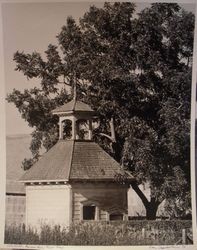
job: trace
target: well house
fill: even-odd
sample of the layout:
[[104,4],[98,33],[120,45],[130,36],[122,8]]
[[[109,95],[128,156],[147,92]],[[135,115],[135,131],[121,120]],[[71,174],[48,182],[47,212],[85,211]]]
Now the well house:
[[[54,110],[53,114],[59,116],[59,141],[47,152],[22,176],[21,181],[25,184],[26,194],[26,224],[31,226],[38,227],[43,223],[52,224],[57,224],[67,226],[71,223],[87,220],[96,220],[100,221],[117,220],[128,220],[128,208],[127,193],[129,188],[128,184],[120,184],[115,181],[115,176],[122,171],[120,165],[96,143],[92,139],[92,126],[95,113],[90,106],[80,101],[73,100]],[[134,179],[132,175],[128,176],[129,181]]]

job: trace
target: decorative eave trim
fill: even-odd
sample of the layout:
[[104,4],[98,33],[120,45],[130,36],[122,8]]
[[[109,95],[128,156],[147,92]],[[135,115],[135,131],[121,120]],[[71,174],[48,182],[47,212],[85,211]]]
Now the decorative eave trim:
[[124,181],[126,182],[122,183],[121,183],[117,181],[113,178],[97,178],[93,179],[93,178],[88,179],[82,178],[73,178],[69,179],[69,182],[107,182],[114,183],[122,185],[126,185],[131,182],[136,180],[132,178],[130,178]]
[[45,184],[50,183],[48,184],[56,182],[57,183],[62,182],[60,183],[64,182],[65,184],[68,183],[68,179],[58,179],[56,180],[19,180],[19,182],[24,183],[47,183]]
[[54,115],[61,115],[59,116],[63,115],[78,114],[84,114],[89,115],[87,114],[91,115],[89,114],[93,115],[97,115],[97,112],[93,110],[91,111],[90,109],[89,111],[83,110],[71,110],[69,111],[56,111],[51,113]]
[[54,115],[60,115],[69,114],[73,114],[74,111],[56,111],[51,113]]

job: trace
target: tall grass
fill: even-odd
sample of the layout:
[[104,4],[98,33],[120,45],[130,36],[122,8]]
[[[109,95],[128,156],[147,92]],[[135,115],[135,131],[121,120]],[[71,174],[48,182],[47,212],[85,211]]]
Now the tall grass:
[[191,232],[191,221],[129,221],[127,222],[109,222],[83,222],[71,225],[69,228],[63,228],[58,225],[52,227],[48,225],[42,225],[39,231],[29,227],[26,229],[24,225],[18,226],[10,226],[5,228],[5,244],[24,244],[47,245],[122,245],[171,245],[181,241],[182,231],[183,228]]

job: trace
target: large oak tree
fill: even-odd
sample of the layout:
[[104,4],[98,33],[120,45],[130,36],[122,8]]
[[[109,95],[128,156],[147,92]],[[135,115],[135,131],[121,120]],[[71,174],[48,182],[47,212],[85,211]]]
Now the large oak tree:
[[[136,182],[131,184],[145,206],[147,219],[155,219],[158,207],[164,199],[170,203],[176,205],[176,213],[182,216],[190,204],[190,109],[191,87],[191,70],[193,46],[194,20],[194,15],[182,9],[178,4],[162,3],[156,3],[136,14],[134,4],[125,2],[105,3],[102,9],[92,6],[77,23],[70,16],[57,37],[57,45],[49,45],[45,52],[46,56],[45,61],[37,51],[30,54],[22,52],[16,52],[14,56],[17,71],[21,71],[28,79],[36,78],[40,79],[40,85],[31,89],[27,88],[24,92],[15,89],[8,95],[7,100],[15,104],[22,116],[34,130],[30,147],[34,158],[24,160],[23,167],[27,170],[39,157],[39,151],[42,146],[47,150],[58,141],[58,118],[51,115],[51,110],[72,99],[72,86],[77,84],[77,98],[90,104],[99,114],[101,122],[99,127],[94,132],[94,139],[123,166],[136,177]],[[104,134],[110,134],[109,121],[113,121],[115,130],[116,140],[110,141]],[[139,188],[139,184],[148,183],[151,191],[150,199]],[[126,176],[117,176],[118,180],[125,181]],[[71,89],[71,94],[68,90],[69,85]]]

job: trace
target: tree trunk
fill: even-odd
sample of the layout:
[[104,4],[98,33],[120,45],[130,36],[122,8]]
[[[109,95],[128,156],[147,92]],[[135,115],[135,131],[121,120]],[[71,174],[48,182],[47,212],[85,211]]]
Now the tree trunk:
[[155,202],[151,202],[151,201],[147,204],[149,205],[145,207],[146,209],[146,219],[149,220],[156,220],[156,216],[158,208],[159,205],[155,204]]
[[153,196],[150,200],[149,202],[147,198],[144,194],[140,189],[137,184],[138,183],[132,183],[131,185],[134,190],[137,194],[141,200],[146,210],[146,219],[149,220],[155,220],[156,218],[156,216],[159,205],[162,202],[157,201]]

